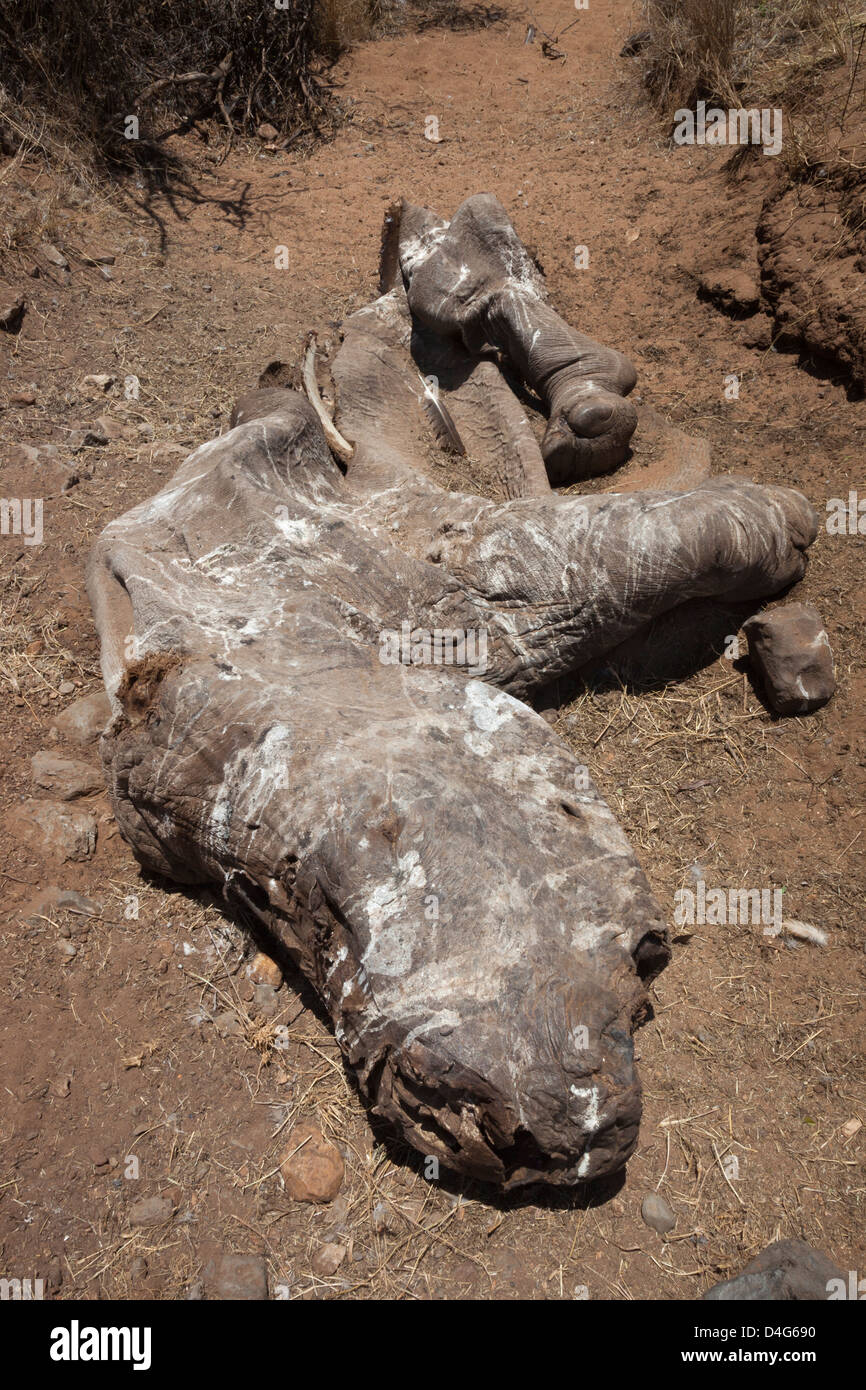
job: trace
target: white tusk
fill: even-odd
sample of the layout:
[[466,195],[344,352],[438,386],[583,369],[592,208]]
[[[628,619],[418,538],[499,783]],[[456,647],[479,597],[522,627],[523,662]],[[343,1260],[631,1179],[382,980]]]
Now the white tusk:
[[317,342],[315,333],[308,334],[308,341],[303,364],[303,382],[306,394],[319,418],[328,444],[335,455],[344,461],[350,461],[354,452],[354,446],[347,441],[337,429],[327,411],[321,397],[316,379],[315,364]]

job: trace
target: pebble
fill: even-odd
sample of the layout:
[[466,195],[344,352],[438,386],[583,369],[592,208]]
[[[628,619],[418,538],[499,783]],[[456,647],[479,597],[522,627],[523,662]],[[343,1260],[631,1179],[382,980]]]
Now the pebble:
[[278,990],[283,982],[282,972],[276,962],[264,953],[259,952],[255,956],[250,966],[249,975],[254,984],[270,986],[274,990]]
[[50,243],[43,243],[40,248],[41,253],[48,262],[60,269],[69,270],[69,263],[66,257],[57,247]]
[[220,1254],[208,1261],[203,1271],[204,1293],[208,1299],[232,1301],[265,1301],[268,1297],[267,1267],[263,1255]]
[[343,1183],[345,1168],[340,1151],[324,1137],[320,1129],[312,1124],[302,1123],[295,1126],[291,1136],[288,1149],[281,1163],[281,1170],[286,1192],[291,1200],[317,1204],[329,1203],[336,1197]]
[[658,1193],[651,1193],[644,1197],[641,1208],[641,1215],[645,1224],[659,1233],[664,1234],[668,1233],[675,1228],[677,1220],[676,1215],[667,1200]]
[[318,1249],[311,1262],[311,1267],[314,1273],[322,1277],[329,1277],[335,1274],[345,1258],[347,1251],[346,1247],[335,1243],[328,1243]]
[[171,1218],[175,1211],[175,1207],[171,1199],[162,1195],[137,1200],[129,1207],[128,1220],[130,1225],[138,1227],[163,1225]]

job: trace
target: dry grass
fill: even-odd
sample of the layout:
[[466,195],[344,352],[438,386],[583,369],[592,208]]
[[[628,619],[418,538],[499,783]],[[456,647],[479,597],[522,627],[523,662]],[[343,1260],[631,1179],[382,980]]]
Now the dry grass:
[[646,18],[651,37],[646,53],[649,60],[646,81],[656,103],[665,111],[703,99],[717,101],[725,107],[742,105],[744,93],[752,90],[768,100],[778,99],[784,91],[792,97],[812,73],[830,63],[852,61],[859,38],[858,25],[862,19],[846,0],[689,0],[647,0]]
[[[346,44],[370,36],[389,0],[286,0],[251,8],[242,0],[194,0],[183,6],[167,6],[160,0],[137,0],[132,19],[117,0],[84,0],[60,10],[49,0],[12,0],[0,18],[0,152],[39,151],[50,163],[72,169],[118,170],[171,164],[161,143],[166,132],[200,121],[217,123],[225,137],[252,134],[263,121],[272,124],[286,139],[326,129],[339,110],[325,78],[325,67]],[[130,115],[140,122],[137,136],[128,137]]]

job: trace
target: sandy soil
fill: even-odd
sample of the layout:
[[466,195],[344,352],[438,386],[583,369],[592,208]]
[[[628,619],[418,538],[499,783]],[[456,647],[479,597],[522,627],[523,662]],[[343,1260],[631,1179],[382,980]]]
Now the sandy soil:
[[[799,597],[821,609],[836,657],[838,690],[829,707],[804,720],[776,720],[750,687],[744,665],[719,653],[694,672],[648,690],[605,676],[560,707],[556,727],[582,756],[630,837],[663,906],[699,872],[719,887],[784,888],[785,913],[829,932],[826,948],[764,937],[760,924],[679,929],[670,966],[655,984],[653,1016],[636,1038],[646,1100],[639,1149],[616,1182],[554,1201],[536,1193],[501,1201],[470,1184],[424,1181],[420,1161],[371,1127],[309,994],[291,974],[273,1000],[248,980],[250,936],[211,899],[142,878],[100,792],[69,804],[94,813],[99,837],[90,859],[60,862],[57,840],[34,833],[21,802],[49,794],[32,784],[30,758],[42,748],[95,763],[98,755],[50,732],[64,705],[100,688],[96,643],[82,580],[88,550],[104,523],[157,489],[187,451],[226,426],[232,401],[273,361],[296,364],[308,329],[334,343],[342,318],[374,295],[382,210],[401,194],[446,214],[472,191],[495,192],[545,269],[553,302],[570,321],[633,358],[643,401],[711,442],[714,470],[802,488],[820,513],[860,483],[864,410],[838,372],[772,348],[765,320],[733,321],[697,296],[699,275],[731,264],[756,273],[756,230],[770,175],[759,157],[728,177],[723,150],[674,148],[642,99],[634,63],[616,56],[636,20],[628,2],[597,0],[560,42],[561,62],[524,43],[526,13],[507,0],[496,24],[408,33],[360,45],[335,70],[352,118],[331,142],[304,154],[240,147],[219,165],[220,145],[178,140],[192,178],[173,200],[155,197],[137,214],[101,197],[55,204],[48,230],[71,264],[66,273],[24,241],[0,266],[2,293],[28,296],[20,333],[0,336],[0,426],[4,496],[33,496],[35,471],[14,446],[56,444],[58,455],[35,468],[45,505],[43,545],[1,537],[0,730],[3,781],[0,1272],[47,1279],[54,1297],[180,1298],[202,1294],[202,1270],[215,1250],[264,1255],[272,1297],[694,1299],[776,1237],[803,1236],[846,1270],[866,1268],[862,1178],[864,1095],[863,795],[865,791],[863,536],[820,534]],[[346,1183],[330,1207],[289,1202],[278,1169],[298,1119],[314,1119],[345,1154]],[[25,165],[4,192],[20,209],[50,196],[45,173]],[[678,1213],[675,1232],[663,1238],[641,1222],[641,1198],[657,1189]],[[99,906],[93,917],[38,901],[48,885],[77,890]],[[134,1202],[167,1193],[174,1214],[157,1226],[134,1226]],[[346,1249],[333,1276],[315,1274],[311,1260],[328,1241]],[[107,444],[86,444],[74,433],[105,415],[117,424]],[[102,372],[116,379],[105,393],[82,379]],[[424,138],[427,117],[438,118],[440,143]],[[589,268],[575,269],[575,247],[589,248]],[[110,280],[89,260],[113,255]],[[138,400],[123,398],[129,376],[140,381]],[[726,399],[726,379],[737,375],[739,398]],[[79,480],[62,492],[70,464]]]

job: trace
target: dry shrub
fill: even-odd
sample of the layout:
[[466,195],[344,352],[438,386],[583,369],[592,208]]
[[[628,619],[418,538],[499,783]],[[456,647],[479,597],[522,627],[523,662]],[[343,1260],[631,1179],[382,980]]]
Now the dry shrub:
[[[342,45],[370,33],[384,0],[183,0],[183,4],[152,0],[6,0],[0,7],[0,152],[8,153],[22,129],[47,152],[63,146],[73,150],[87,148],[111,163],[129,164],[153,157],[153,147],[168,126],[212,116],[235,133],[249,133],[265,120],[287,137],[305,129],[319,131],[336,112],[327,82],[326,65]],[[126,119],[132,114],[139,118],[140,140],[126,139]]]
[[766,102],[785,99],[790,106],[811,91],[810,78],[818,69],[851,58],[857,18],[848,0],[648,0],[645,8],[650,40],[644,51],[649,61],[644,80],[659,108],[669,114],[677,106],[692,106],[699,98],[728,107],[741,105],[744,91],[751,90]]
[[699,98],[725,100],[732,91],[735,78],[738,17],[742,7],[740,0],[651,0],[647,7],[647,18],[651,36],[647,84],[659,105],[665,109],[672,105],[691,104]]
[[391,9],[386,0],[318,0],[316,22],[317,36],[323,48],[329,52],[339,51],[348,44],[369,38]]

